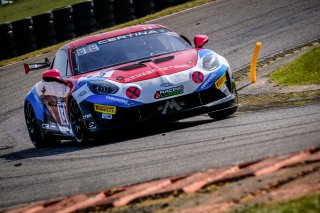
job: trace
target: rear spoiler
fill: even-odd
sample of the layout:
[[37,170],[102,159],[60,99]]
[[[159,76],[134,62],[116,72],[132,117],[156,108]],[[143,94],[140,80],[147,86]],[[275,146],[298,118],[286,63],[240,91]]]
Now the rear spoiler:
[[50,65],[50,62],[48,58],[45,58],[45,62],[43,63],[32,63],[28,64],[24,63],[24,69],[26,74],[28,74],[30,71],[35,70],[41,69],[47,67],[51,66]]

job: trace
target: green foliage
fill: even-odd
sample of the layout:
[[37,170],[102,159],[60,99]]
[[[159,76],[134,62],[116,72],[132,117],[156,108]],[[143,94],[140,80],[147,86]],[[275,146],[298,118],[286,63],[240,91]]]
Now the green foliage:
[[299,85],[303,85],[320,84],[320,45],[310,50],[298,58],[289,63],[285,64],[274,71],[270,76],[273,81],[281,85],[288,86]]
[[287,201],[275,204],[269,205],[257,205],[240,210],[232,211],[232,213],[236,213],[234,212],[241,213],[319,213],[320,211],[320,194],[315,194],[317,195],[313,195],[300,198],[295,200]]
[[54,9],[57,8],[65,6],[74,4],[85,1],[86,0],[17,0],[13,2],[15,3],[2,5],[0,7],[0,23],[9,22],[40,14]]

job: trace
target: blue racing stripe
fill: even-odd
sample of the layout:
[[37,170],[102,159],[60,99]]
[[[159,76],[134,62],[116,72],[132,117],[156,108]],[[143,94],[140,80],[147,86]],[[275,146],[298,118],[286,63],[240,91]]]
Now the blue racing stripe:
[[92,95],[85,99],[85,100],[94,104],[101,104],[115,106],[126,108],[143,105],[144,103],[136,101],[129,99],[124,98],[112,95]]
[[224,74],[227,70],[227,66],[223,64],[221,64],[220,68],[218,70],[214,71],[211,72],[206,78],[203,82],[194,92],[199,92],[197,91],[205,90],[209,88]]
[[33,87],[33,89],[28,93],[26,97],[26,101],[29,101],[31,104],[35,113],[37,119],[43,122],[44,122],[45,114],[45,113],[49,114],[48,113],[42,102],[35,89],[35,87]]

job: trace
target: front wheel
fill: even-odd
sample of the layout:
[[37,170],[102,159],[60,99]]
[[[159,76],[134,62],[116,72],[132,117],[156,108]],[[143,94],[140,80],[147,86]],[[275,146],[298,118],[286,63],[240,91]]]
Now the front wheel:
[[220,120],[226,118],[231,115],[235,113],[237,111],[237,107],[231,107],[233,108],[229,108],[214,112],[208,113],[209,117],[215,120]]
[[89,139],[88,136],[88,132],[83,119],[83,115],[82,114],[79,106],[74,98],[71,98],[70,102],[69,103],[69,114],[71,127],[74,135],[74,140],[75,138],[76,142],[83,144],[87,143]]
[[25,118],[26,124],[30,138],[31,141],[36,148],[44,148],[46,147],[59,145],[61,143],[60,139],[59,139],[52,134],[48,132],[44,132],[41,130],[41,126],[39,122],[36,117],[35,113],[32,106],[30,102],[26,102],[24,109]]

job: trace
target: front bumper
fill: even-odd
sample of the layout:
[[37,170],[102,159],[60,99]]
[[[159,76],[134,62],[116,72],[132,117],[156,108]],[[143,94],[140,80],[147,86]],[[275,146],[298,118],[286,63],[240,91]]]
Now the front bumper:
[[109,116],[107,120],[103,113],[94,111],[94,104],[86,101],[82,102],[81,107],[84,114],[90,114],[90,116],[86,116],[85,121],[87,128],[90,133],[97,133],[132,125],[149,122],[153,123],[161,121],[172,120],[178,120],[199,115],[202,114],[217,111],[217,112],[224,109],[233,108],[236,110],[238,106],[237,101],[237,97],[234,86],[231,83],[225,87],[230,91],[235,91],[233,92],[225,93],[213,87],[208,89],[183,96],[134,107],[126,108],[116,107],[116,114]]

